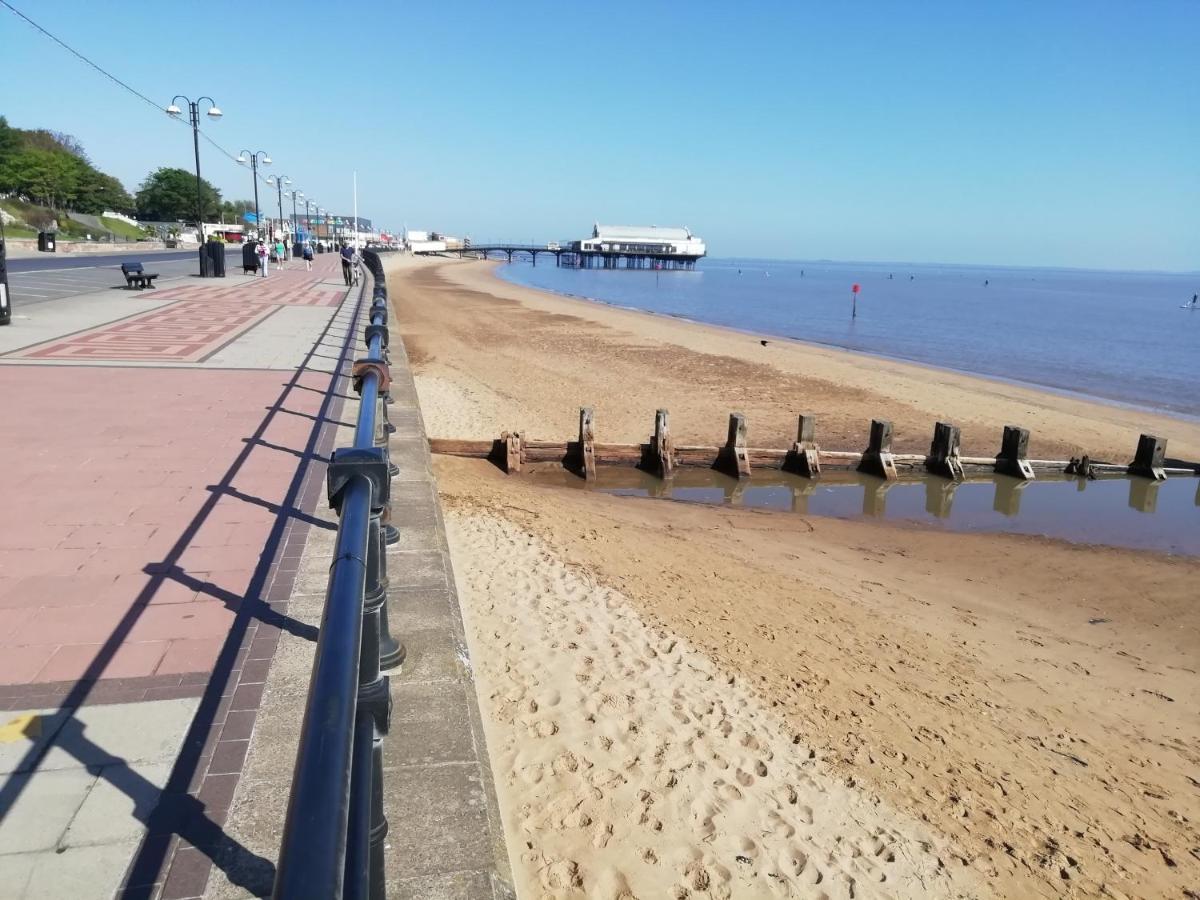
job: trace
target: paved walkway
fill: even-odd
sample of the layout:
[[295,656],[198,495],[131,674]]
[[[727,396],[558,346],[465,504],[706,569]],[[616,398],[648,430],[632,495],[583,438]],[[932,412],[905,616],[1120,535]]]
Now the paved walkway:
[[[307,536],[327,533],[329,520],[314,515],[323,492],[323,459],[331,449],[344,396],[343,361],[359,354],[353,323],[360,295],[346,293],[334,257],[319,257],[311,274],[301,266],[257,280],[231,272],[227,279],[181,281],[150,293],[111,291],[42,303],[0,333],[0,394],[6,398],[0,457],[6,460],[5,515],[0,524],[0,897],[199,897],[215,864],[246,896],[270,884],[276,843],[255,851],[229,835],[224,822],[234,800],[281,634],[310,650],[317,630],[288,611]],[[305,676],[282,686],[285,707],[298,722],[308,682]],[[290,776],[295,741],[274,748]]]

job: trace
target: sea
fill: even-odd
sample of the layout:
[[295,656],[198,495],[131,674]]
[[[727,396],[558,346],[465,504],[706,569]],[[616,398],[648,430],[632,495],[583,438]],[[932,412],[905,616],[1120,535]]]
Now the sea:
[[1182,309],[1200,289],[1200,273],[1167,273],[895,263],[705,259],[693,271],[653,270],[583,270],[554,267],[552,257],[544,254],[536,267],[521,261],[500,267],[500,277],[518,284],[566,295],[740,330],[859,351],[1200,420],[1200,310]]

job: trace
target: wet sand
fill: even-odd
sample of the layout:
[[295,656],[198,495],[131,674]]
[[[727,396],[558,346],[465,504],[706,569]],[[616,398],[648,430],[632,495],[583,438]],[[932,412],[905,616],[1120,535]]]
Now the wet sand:
[[[439,459],[437,467],[514,869],[523,897],[584,897],[1180,896],[1200,884],[1200,675],[1200,619],[1195,602],[1200,563],[1148,553],[1076,546],[1029,536],[947,534],[936,530],[753,510],[712,508],[538,486],[474,460]],[[600,439],[645,440],[656,406],[669,406],[679,440],[719,440],[730,408],[748,413],[753,444],[785,445],[798,410],[818,414],[824,446],[860,446],[868,418],[889,409],[901,447],[924,450],[935,417],[962,424],[967,451],[987,452],[1007,421],[1034,428],[1034,452],[1127,456],[1139,430],[1160,429],[1178,456],[1200,447],[1196,426],[922,368],[796,345],[764,348],[744,335],[544,295],[498,282],[480,265],[407,262],[391,281],[396,325],[412,355],[428,431],[436,437],[489,437],[514,426],[539,437],[572,437],[579,405],[595,405]]]

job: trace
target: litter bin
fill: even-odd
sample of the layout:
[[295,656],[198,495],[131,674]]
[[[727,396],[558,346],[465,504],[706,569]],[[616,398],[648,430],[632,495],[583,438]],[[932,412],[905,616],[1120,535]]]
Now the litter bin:
[[6,246],[4,241],[0,238],[0,326],[7,325],[11,323],[11,297],[9,292],[6,257]]
[[38,250],[42,252],[55,252],[55,233],[42,231],[38,233]]
[[202,249],[202,255],[207,256],[209,263],[209,271],[207,277],[226,277],[226,265],[225,244],[219,241],[208,241]]
[[242,265],[244,273],[256,274],[258,269],[259,264],[257,254],[257,248],[258,242],[251,240],[242,245]]

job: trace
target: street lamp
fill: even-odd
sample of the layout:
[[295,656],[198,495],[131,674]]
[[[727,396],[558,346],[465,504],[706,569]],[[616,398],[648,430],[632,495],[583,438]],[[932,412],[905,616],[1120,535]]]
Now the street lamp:
[[272,161],[270,157],[265,151],[259,150],[252,154],[243,149],[239,154],[237,162],[243,165],[250,163],[252,170],[252,178],[254,186],[255,214],[256,229],[259,230],[259,240],[261,240],[261,217],[259,205],[258,184],[257,172],[260,153],[262,157],[261,163],[265,166],[270,165]]
[[267,184],[272,184],[277,187],[277,198],[280,228],[282,230],[283,215],[282,208],[282,190],[284,185],[290,185],[292,182],[289,176],[281,175],[275,176],[269,176],[267,179]]
[[[211,105],[206,114],[213,120],[219,119],[223,114],[211,97],[202,96],[193,101],[182,95],[176,95],[165,111],[173,117],[179,117],[183,110],[176,104],[181,98],[188,105],[189,119],[193,131],[196,178],[197,226],[201,255],[204,251],[204,244],[202,194],[198,139],[199,105],[201,101],[207,101]],[[202,256],[200,276],[206,276],[206,269]]]
[[293,255],[295,255],[295,250],[298,234],[297,198],[304,196],[304,192],[293,189],[290,193],[292,198],[293,205],[292,222],[292,239]]
[[312,230],[310,212],[310,208],[313,202],[307,197],[305,197],[305,206],[306,212],[305,217],[306,231],[311,241],[312,234]]

